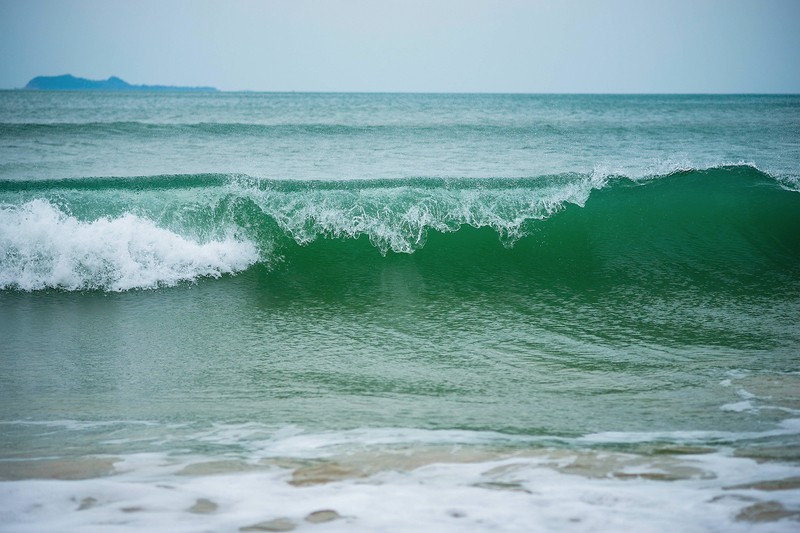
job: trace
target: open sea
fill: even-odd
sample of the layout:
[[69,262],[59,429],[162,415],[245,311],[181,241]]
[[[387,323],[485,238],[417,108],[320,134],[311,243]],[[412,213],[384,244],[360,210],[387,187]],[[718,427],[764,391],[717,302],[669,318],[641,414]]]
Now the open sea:
[[0,532],[264,531],[345,532],[599,532],[795,532],[800,530],[800,96],[667,96],[36,92],[3,90],[0,94]]

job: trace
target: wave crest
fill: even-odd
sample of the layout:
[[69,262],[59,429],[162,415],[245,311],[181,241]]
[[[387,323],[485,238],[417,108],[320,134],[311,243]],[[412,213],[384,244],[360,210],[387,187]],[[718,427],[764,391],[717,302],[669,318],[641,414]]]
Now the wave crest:
[[548,218],[569,204],[584,205],[594,188],[601,188],[603,183],[591,178],[569,176],[535,182],[518,182],[506,180],[436,180],[433,184],[424,179],[399,184],[375,183],[354,187],[352,182],[344,182],[338,188],[320,187],[311,184],[303,190],[283,190],[268,182],[265,187],[246,179],[232,183],[233,195],[251,200],[258,207],[258,217],[267,217],[275,222],[283,233],[302,246],[322,237],[356,239],[363,235],[384,255],[390,251],[397,253],[411,253],[424,246],[429,232],[453,233],[464,226],[493,228],[507,245],[524,236],[524,225],[530,221]]

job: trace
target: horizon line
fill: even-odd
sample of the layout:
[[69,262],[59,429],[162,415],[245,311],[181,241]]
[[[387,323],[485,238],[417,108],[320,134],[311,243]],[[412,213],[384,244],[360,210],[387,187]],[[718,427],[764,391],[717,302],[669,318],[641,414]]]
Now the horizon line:
[[[800,92],[716,92],[712,91],[646,92],[625,91],[617,92],[573,91],[558,92],[548,91],[407,91],[384,90],[376,91],[352,90],[286,90],[220,89],[210,86],[215,91],[196,91],[205,95],[216,93],[246,93],[269,94],[351,94],[422,95],[486,95],[579,96],[799,96]],[[132,90],[86,89],[30,89],[23,87],[0,88],[4,92],[59,93],[112,93],[116,94],[143,93],[190,93],[195,94],[191,91],[162,89],[157,90],[139,89]]]

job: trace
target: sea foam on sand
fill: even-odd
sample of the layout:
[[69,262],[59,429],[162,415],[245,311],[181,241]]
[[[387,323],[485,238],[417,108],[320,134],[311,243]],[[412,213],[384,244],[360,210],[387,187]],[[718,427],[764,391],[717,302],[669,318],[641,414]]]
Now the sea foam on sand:
[[[274,531],[278,530],[321,531],[644,531],[685,532],[718,531],[765,532],[796,531],[800,517],[800,468],[701,450],[683,450],[689,455],[661,454],[649,456],[591,450],[545,449],[500,453],[462,446],[424,447],[359,451],[351,450],[316,459],[291,458],[260,460],[191,458],[149,453],[116,458],[112,475],[98,477],[90,462],[85,463],[88,479],[56,469],[50,479],[29,479],[0,482],[0,530],[10,532],[49,531]],[[38,477],[48,477],[46,468],[38,470]]]

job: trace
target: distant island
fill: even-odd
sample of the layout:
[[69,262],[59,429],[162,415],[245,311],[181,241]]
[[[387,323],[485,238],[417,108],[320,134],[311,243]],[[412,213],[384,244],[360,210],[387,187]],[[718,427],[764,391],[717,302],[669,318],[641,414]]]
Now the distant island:
[[66,74],[58,76],[38,76],[29,81],[25,88],[27,90],[49,90],[66,91],[79,90],[102,91],[148,91],[165,92],[169,91],[192,92],[214,92],[218,90],[213,87],[190,87],[155,85],[132,85],[115,76],[111,76],[106,80],[91,80]]

